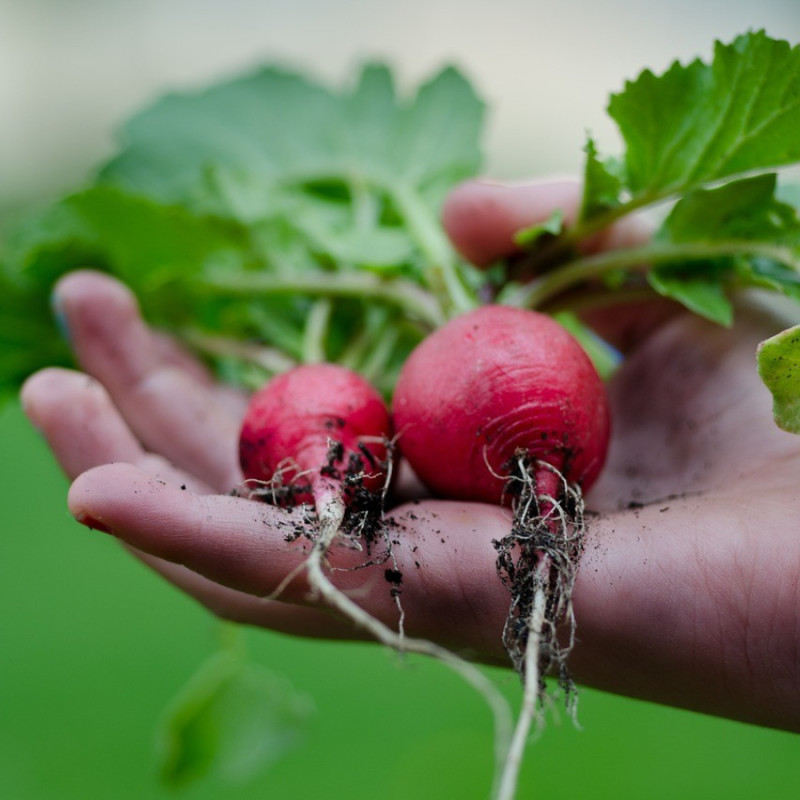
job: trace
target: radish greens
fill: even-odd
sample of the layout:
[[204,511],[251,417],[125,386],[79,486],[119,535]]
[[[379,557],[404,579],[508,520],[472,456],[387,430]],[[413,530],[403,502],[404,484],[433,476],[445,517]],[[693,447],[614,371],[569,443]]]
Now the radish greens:
[[[559,213],[517,237],[525,254],[509,276],[501,268],[480,274],[454,253],[438,221],[443,198],[457,182],[480,173],[483,103],[460,72],[445,68],[408,97],[398,91],[388,66],[368,63],[351,86],[335,91],[301,74],[270,66],[198,91],[168,94],[134,117],[121,131],[119,152],[80,190],[27,219],[4,238],[0,263],[0,391],[9,394],[34,369],[70,358],[49,317],[47,296],[56,277],[76,267],[94,267],[116,274],[134,289],[150,322],[183,339],[211,361],[225,379],[250,387],[312,354],[362,371],[388,395],[404,358],[423,337],[445,319],[492,299],[517,306],[562,311],[576,298],[582,304],[647,293],[661,294],[718,323],[733,324],[732,293],[750,286],[800,298],[800,230],[796,194],[777,174],[800,161],[800,48],[759,31],[716,44],[711,61],[676,62],[660,76],[647,69],[610,98],[608,113],[619,129],[623,152],[617,157],[604,157],[590,137],[586,145],[583,200],[579,218],[568,226]],[[660,222],[651,242],[633,250],[586,255],[583,241],[630,213],[654,209]],[[378,353],[366,343],[383,341]]]

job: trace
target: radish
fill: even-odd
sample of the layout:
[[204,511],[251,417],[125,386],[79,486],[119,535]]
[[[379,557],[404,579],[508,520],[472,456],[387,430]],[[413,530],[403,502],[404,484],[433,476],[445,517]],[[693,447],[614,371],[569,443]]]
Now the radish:
[[311,505],[316,509],[317,529],[309,559],[285,579],[272,596],[278,596],[300,568],[307,567],[311,589],[361,627],[371,628],[372,621],[333,586],[323,570],[324,560],[338,535],[346,536],[351,545],[360,549],[362,534],[370,538],[375,535],[377,508],[382,514],[383,500],[391,475],[390,431],[391,423],[387,406],[378,391],[358,373],[337,364],[320,363],[297,366],[275,377],[252,395],[242,424],[239,441],[239,458],[249,497],[262,497],[280,506]]
[[314,504],[320,520],[342,519],[347,505],[361,488],[372,493],[382,491],[385,483],[391,424],[386,406],[378,391],[357,373],[338,365],[322,363],[303,365],[276,376],[252,396],[242,426],[239,443],[239,459],[245,478],[266,488],[275,502],[283,505]]
[[[306,565],[312,590],[363,628],[367,626],[363,613],[334,587],[323,571],[323,563],[337,536],[344,536],[352,546],[360,550],[362,537],[369,541],[376,535],[391,474],[390,434],[391,422],[384,399],[366,379],[348,368],[327,362],[297,366],[273,378],[251,397],[242,424],[239,441],[239,459],[250,497],[264,497],[281,506],[308,504],[316,509],[318,531]],[[279,595],[296,573],[291,573],[273,594]]]
[[[447,497],[497,503],[509,500],[515,512],[510,534],[495,543],[499,575],[513,596],[503,635],[504,644],[525,685],[522,710],[505,765],[499,797],[512,797],[527,735],[538,701],[544,698],[544,672],[555,666],[570,705],[575,691],[565,662],[574,637],[571,596],[584,533],[582,494],[598,476],[605,460],[611,428],[606,389],[584,350],[566,330],[545,314],[499,305],[487,305],[457,317],[429,336],[414,350],[401,371],[393,397],[393,414],[400,449],[422,481],[435,493]],[[571,633],[568,645],[558,643],[557,627],[565,621]]]
[[604,462],[609,436],[609,415],[605,389],[592,364],[576,340],[548,315],[499,305],[489,305],[460,316],[424,340],[406,361],[394,391],[393,412],[396,429],[401,432],[400,447],[420,478],[433,491],[445,497],[499,503],[510,488],[507,481],[521,451],[533,466],[539,489],[553,496],[558,491],[558,472],[569,482],[588,488],[597,477]]

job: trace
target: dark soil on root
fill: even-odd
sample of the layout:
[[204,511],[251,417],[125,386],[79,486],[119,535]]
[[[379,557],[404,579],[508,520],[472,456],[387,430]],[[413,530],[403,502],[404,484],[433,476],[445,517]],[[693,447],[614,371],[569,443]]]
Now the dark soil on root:
[[504,645],[518,675],[523,676],[531,622],[537,593],[544,592],[545,604],[539,655],[540,696],[545,693],[545,675],[555,675],[564,694],[568,707],[572,707],[576,695],[575,686],[568,667],[568,657],[574,641],[574,621],[572,613],[572,590],[584,546],[585,528],[582,496],[578,488],[563,483],[564,488],[554,500],[538,497],[533,465],[526,465],[524,474],[519,472],[509,482],[514,484],[512,529],[508,535],[493,542],[497,555],[497,573],[512,597],[503,633]]
[[[379,462],[369,448],[360,444],[357,452],[347,452],[340,442],[331,439],[325,461],[319,473],[341,484],[345,511],[338,538],[353,548],[364,551],[364,561],[353,569],[392,564],[383,573],[393,597],[401,592],[402,572],[396,568],[392,552],[392,539],[397,537],[397,522],[385,519],[386,491],[373,491],[366,486],[365,476],[380,472],[387,474],[395,456],[393,443],[386,442],[387,462]],[[309,476],[303,476],[284,483],[280,475],[276,475],[271,483],[253,486],[249,483],[233,490],[230,494],[283,508],[299,507],[303,510],[302,519],[292,520],[284,538],[288,543],[303,538],[312,543],[316,540],[319,522],[315,508],[308,500],[312,496]]]

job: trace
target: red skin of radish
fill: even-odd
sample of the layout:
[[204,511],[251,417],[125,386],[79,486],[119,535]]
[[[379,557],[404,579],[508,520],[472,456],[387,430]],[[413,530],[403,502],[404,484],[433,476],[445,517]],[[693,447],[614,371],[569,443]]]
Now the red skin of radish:
[[[394,392],[393,413],[400,449],[422,481],[436,494],[449,498],[501,503],[508,486],[507,480],[514,457],[523,452],[531,460],[546,462],[563,474],[568,481],[587,491],[599,474],[605,460],[610,430],[610,417],[605,387],[584,350],[562,326],[540,313],[498,305],[487,305],[457,317],[425,339],[412,353],[403,368]],[[559,483],[550,469],[534,468],[538,494],[555,494]]]
[[[362,377],[349,369],[333,364],[302,365],[273,378],[252,396],[243,421],[239,444],[240,465],[246,479],[269,483],[277,471],[281,471],[282,485],[291,485],[296,478],[295,491],[289,502],[293,504],[318,502],[335,491],[344,496],[341,483],[327,468],[331,441],[342,444],[342,455],[334,466],[344,474],[352,456],[363,463],[365,488],[379,492],[386,477],[378,466],[386,460],[386,446],[382,443],[390,437],[391,424],[387,408],[380,394]],[[375,460],[372,464],[366,452]]]

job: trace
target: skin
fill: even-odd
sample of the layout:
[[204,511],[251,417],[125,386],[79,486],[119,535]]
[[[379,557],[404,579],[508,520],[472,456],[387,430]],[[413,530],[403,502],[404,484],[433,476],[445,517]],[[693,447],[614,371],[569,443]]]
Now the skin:
[[[740,308],[734,330],[724,330],[658,302],[593,316],[592,322],[630,355],[610,386],[614,430],[607,468],[587,499],[594,515],[574,595],[579,641],[570,661],[578,682],[610,691],[774,727],[800,731],[800,490],[800,440],[777,429],[771,421],[770,399],[755,373],[754,352],[758,341],[786,326],[772,314],[751,306]],[[304,558],[303,541],[287,543],[284,512],[224,494],[240,480],[236,442],[246,399],[214,383],[193,360],[144,326],[129,291],[108,277],[77,272],[60,281],[56,302],[65,318],[82,372],[50,369],[33,376],[22,390],[23,405],[70,479],[69,508],[81,523],[112,534],[163,576],[223,618],[306,636],[354,638],[354,630],[313,604],[301,574],[295,577],[278,600],[264,600]],[[507,532],[507,512],[493,506],[422,499],[391,512],[403,530],[396,554],[402,571],[407,632],[456,648],[486,662],[507,663],[499,640],[509,598],[496,577],[491,541]],[[445,207],[444,222],[457,248],[479,264],[512,252],[512,231],[545,219],[556,205],[574,215],[580,189],[573,181],[513,185],[473,182],[456,189]],[[333,573],[334,581],[377,617],[393,625],[397,615],[380,569]],[[634,221],[592,244],[593,248],[628,246],[640,241],[646,230]],[[354,566],[359,555],[340,547],[332,556],[333,566]],[[402,492],[414,495],[413,483],[405,482]]]

